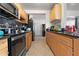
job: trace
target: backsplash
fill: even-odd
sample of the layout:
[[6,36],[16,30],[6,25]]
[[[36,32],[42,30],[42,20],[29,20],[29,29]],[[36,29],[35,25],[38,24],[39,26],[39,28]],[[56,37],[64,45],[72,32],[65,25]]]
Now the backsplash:
[[2,24],[5,28],[6,23],[9,25],[14,25],[14,27],[17,23],[15,19],[12,19],[0,16],[0,27]]
[[61,20],[57,20],[57,21],[52,22],[52,26],[61,26]]
[[5,18],[0,16],[0,24],[3,24],[7,22],[7,19]]

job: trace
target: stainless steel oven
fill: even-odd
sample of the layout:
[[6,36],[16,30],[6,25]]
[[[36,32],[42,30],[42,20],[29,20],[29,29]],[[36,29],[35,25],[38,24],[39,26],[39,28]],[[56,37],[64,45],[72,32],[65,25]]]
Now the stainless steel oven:
[[26,50],[25,43],[26,45],[25,38],[25,34],[20,34],[22,35],[17,35],[10,38],[9,41],[10,39],[9,44],[9,55],[12,56],[19,56],[23,55]]

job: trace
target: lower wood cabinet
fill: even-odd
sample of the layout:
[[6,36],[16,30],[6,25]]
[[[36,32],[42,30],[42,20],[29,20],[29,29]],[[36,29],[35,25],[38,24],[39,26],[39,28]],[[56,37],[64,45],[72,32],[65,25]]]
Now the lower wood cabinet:
[[72,56],[72,48],[67,46],[68,45],[65,45],[61,43],[59,43],[57,47],[57,54],[55,55],[62,56]]
[[32,41],[32,32],[27,32],[26,35],[26,49],[29,49],[31,45]]
[[79,37],[78,39],[74,39],[74,44],[73,42],[74,48],[74,56],[79,56]]
[[0,39],[0,56],[8,56],[8,43],[6,38],[4,39]]
[[[46,32],[46,40],[48,45],[54,54],[54,55],[59,56],[72,56],[73,54],[73,50],[71,44],[72,46],[72,39],[67,37],[67,38],[61,35],[49,32]],[[64,40],[64,38],[65,38],[65,39]]]
[[8,47],[6,47],[2,49],[0,51],[0,56],[8,56]]

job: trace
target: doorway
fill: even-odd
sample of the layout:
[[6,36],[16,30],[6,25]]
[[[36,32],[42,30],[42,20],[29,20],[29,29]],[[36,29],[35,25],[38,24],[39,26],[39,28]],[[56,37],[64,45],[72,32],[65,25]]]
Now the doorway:
[[42,33],[43,27],[42,29],[42,24],[45,24],[46,26],[46,15],[44,14],[29,14],[32,16],[33,22],[33,28],[35,35],[35,37],[42,37]]

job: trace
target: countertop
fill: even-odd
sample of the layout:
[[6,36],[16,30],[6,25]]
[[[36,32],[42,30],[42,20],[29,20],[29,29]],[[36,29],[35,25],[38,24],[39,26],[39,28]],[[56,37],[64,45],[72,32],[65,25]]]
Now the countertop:
[[25,31],[25,32],[14,34],[7,34],[0,38],[0,41],[2,39],[11,37],[19,35],[24,34],[28,32],[31,32],[29,31]]
[[66,36],[73,39],[74,38],[79,38],[79,36],[72,34],[73,35],[62,32],[58,32],[52,31],[46,31],[49,32],[61,35]]

